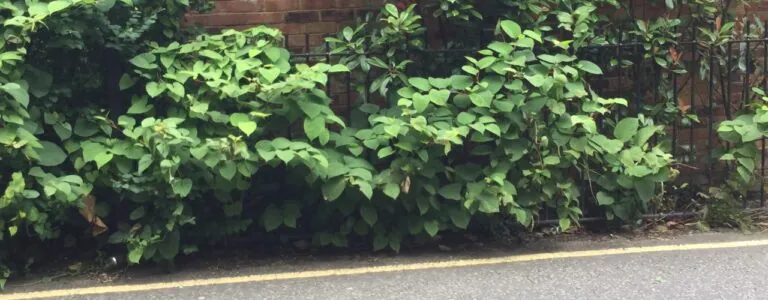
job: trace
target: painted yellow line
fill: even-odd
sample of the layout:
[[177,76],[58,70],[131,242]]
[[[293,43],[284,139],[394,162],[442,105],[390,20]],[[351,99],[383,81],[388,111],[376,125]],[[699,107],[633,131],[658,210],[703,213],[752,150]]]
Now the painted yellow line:
[[122,285],[54,290],[0,295],[0,299],[6,300],[19,299],[34,299],[58,297],[138,292],[166,289],[195,287],[215,285],[262,282],[269,281],[328,277],[421,270],[477,266],[559,259],[634,254],[664,252],[737,248],[764,246],[768,246],[768,240],[754,240],[731,242],[653,246],[579,251],[531,254],[492,258],[461,260],[367,267],[280,273],[218,278],[142,284]]

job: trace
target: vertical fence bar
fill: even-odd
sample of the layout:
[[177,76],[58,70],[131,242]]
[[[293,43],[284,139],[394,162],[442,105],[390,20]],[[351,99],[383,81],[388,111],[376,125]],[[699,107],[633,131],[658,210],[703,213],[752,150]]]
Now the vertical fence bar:
[[[698,59],[697,58],[697,44],[695,40],[691,44],[691,49],[693,64],[693,72],[689,74],[690,90],[690,111],[695,114],[696,112],[696,107],[695,86],[696,84],[695,79],[696,73],[696,69],[700,68]],[[689,131],[689,156],[690,160],[689,163],[695,163],[692,161],[696,158],[695,149],[695,144],[694,135],[695,127],[693,123],[689,121],[690,126]],[[689,181],[692,182],[694,177],[693,176],[694,172],[690,172]]]
[[636,88],[635,111],[633,115],[638,115],[641,111],[643,102],[644,102],[643,92],[645,80],[645,75],[644,77],[645,69],[645,60],[643,56],[643,45],[638,42],[637,49],[636,58],[639,59],[639,66],[635,65],[635,73],[637,77],[634,81]]
[[[749,72],[751,63],[750,38],[750,28],[749,17],[745,22],[745,33],[742,38],[745,40],[745,65],[744,74],[742,95],[741,102],[739,106],[742,110],[748,103],[749,95]],[[748,203],[749,197],[745,197],[742,199],[743,203],[742,204],[744,208],[748,208]],[[731,114],[727,118],[732,118]],[[730,100],[728,104],[730,107]],[[731,80],[729,79],[729,85]],[[728,97],[731,97],[730,93]]]
[[713,137],[714,125],[713,127],[714,119],[714,55],[713,50],[710,45],[708,51],[709,75],[708,79],[709,83],[708,92],[709,96],[708,113],[707,155],[708,164],[706,177],[708,185],[711,185],[713,181],[712,178],[714,166],[713,151],[712,151],[714,144]]
[[[673,122],[673,127],[672,152],[672,156],[676,158],[677,156],[677,146],[678,133],[680,122],[680,117],[678,114]],[[678,98],[677,77],[678,79],[677,73],[673,72],[671,73],[672,79],[671,77],[672,91],[672,96],[675,107],[679,107],[680,104]]]
[[[723,98],[723,102],[724,110],[726,117],[730,119],[731,114],[730,110],[731,104],[731,92],[732,84],[731,67],[730,60],[732,56],[732,51],[733,45],[730,41],[726,42],[727,47],[726,51],[725,68],[725,82],[720,82],[721,90],[721,94]],[[725,172],[730,172],[731,162],[725,162]],[[715,122],[714,116],[710,114],[710,123]],[[730,143],[726,142],[726,150],[730,150]],[[715,80],[713,78],[709,80]],[[723,77],[721,75],[721,80]]]
[[[760,208],[766,208],[765,197],[765,167],[766,153],[765,149],[766,139],[764,136],[761,140],[761,153],[760,180],[761,184],[760,189]],[[766,78],[766,74],[768,74],[768,40],[765,39],[768,37],[768,30],[763,36],[763,86],[763,90],[768,90],[768,78]]]
[[748,17],[745,23],[745,33],[743,37],[745,41],[745,66],[743,82],[742,99],[739,107],[743,109],[744,105],[748,104],[750,87],[749,89],[749,74],[751,63],[750,36],[750,23]]

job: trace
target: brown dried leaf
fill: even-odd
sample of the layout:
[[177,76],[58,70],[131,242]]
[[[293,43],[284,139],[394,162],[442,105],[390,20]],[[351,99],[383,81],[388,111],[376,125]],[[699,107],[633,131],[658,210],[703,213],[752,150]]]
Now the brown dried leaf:
[[108,228],[101,218],[95,215],[95,197],[92,195],[88,195],[83,199],[84,207],[80,209],[80,213],[91,225],[90,231],[93,236],[97,236],[107,231]]

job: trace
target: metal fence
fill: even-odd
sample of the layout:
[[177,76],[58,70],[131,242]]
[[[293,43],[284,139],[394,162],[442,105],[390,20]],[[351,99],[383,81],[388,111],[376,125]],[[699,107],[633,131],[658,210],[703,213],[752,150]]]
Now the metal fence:
[[[718,123],[733,116],[748,103],[758,100],[751,87],[768,89],[768,50],[768,35],[762,34],[757,38],[732,39],[716,48],[689,38],[684,33],[676,47],[680,58],[679,63],[686,73],[668,72],[647,55],[649,51],[642,42],[632,41],[586,47],[579,56],[597,63],[605,70],[603,76],[593,76],[590,80],[591,87],[603,97],[619,97],[627,99],[630,104],[628,108],[620,113],[630,115],[642,114],[663,116],[665,112],[680,108],[688,118],[676,114],[670,120],[661,120],[667,127],[668,141],[681,173],[677,183],[666,189],[667,203],[652,206],[648,217],[689,214],[700,201],[706,201],[707,187],[721,185],[731,169],[730,165],[719,160],[719,156],[728,146],[719,139],[716,131]],[[363,103],[376,100],[376,92],[369,89],[375,74],[355,72],[331,79],[326,90],[334,100],[333,107],[350,122],[354,120],[356,107]],[[437,77],[459,72],[465,56],[474,54],[492,38],[492,33],[482,31],[475,35],[480,37],[476,46],[465,48],[431,47],[414,53],[414,57],[421,60],[415,74]],[[335,63],[347,53],[333,54],[330,45],[324,42],[312,46],[312,40],[318,37],[302,35],[304,42],[299,45],[286,44],[293,54],[294,61],[309,63],[318,62]],[[756,171],[756,183],[742,203],[745,209],[766,209],[765,175],[766,153],[763,139],[757,143],[761,158]],[[593,201],[582,201],[585,221],[602,219],[604,215],[599,208],[589,204]],[[541,223],[551,223],[554,212],[546,210],[541,213]],[[426,45],[436,44],[426,37]],[[749,22],[744,36],[749,36]],[[286,40],[302,40],[295,37]]]

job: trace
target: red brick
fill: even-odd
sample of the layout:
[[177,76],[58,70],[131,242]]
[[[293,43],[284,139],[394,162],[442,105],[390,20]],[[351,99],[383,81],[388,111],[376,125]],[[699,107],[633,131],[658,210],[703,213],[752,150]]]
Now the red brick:
[[334,0],[301,0],[301,9],[306,10],[319,10],[336,8],[336,1]]
[[301,6],[299,0],[263,0],[264,2],[263,6],[265,11],[275,12],[284,11],[290,11],[299,10]]
[[307,24],[305,30],[306,33],[321,33],[332,34],[337,32],[338,28],[338,23],[334,22],[321,22],[317,23]]
[[307,23],[316,22],[320,20],[318,11],[301,11],[299,12],[288,12],[285,17],[285,21],[291,23]]
[[258,12],[253,13],[217,13],[209,14],[187,15],[187,23],[194,24],[202,24],[206,26],[215,27],[245,25],[270,24],[284,22],[285,18],[284,13]]
[[262,1],[250,0],[235,0],[231,1],[216,1],[215,6],[214,12],[220,13],[235,12],[259,12],[264,10],[263,3]]
[[352,10],[346,9],[348,10],[325,10],[320,12],[321,20],[324,21],[343,21],[350,20],[354,18],[354,14]]
[[370,0],[336,0],[335,7],[342,8],[357,8],[366,7],[370,6],[371,2]]
[[283,23],[279,24],[276,24],[272,27],[274,27],[282,31],[284,35],[303,33],[305,28],[303,24],[289,23]]

